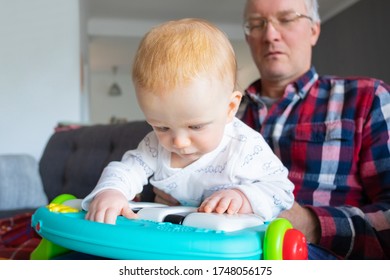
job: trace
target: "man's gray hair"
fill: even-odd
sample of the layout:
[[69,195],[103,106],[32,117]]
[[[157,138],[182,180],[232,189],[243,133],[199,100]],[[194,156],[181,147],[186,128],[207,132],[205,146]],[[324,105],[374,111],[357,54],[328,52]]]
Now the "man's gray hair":
[[[312,19],[314,23],[320,23],[319,8],[318,0],[304,0],[305,5],[307,10],[308,16],[310,16]],[[252,0],[246,0],[246,7],[247,7],[250,1],[254,1]]]
[[318,10],[319,8],[318,1],[316,0],[305,0],[305,4],[310,17],[314,20],[312,21],[318,23],[320,22],[320,18]]

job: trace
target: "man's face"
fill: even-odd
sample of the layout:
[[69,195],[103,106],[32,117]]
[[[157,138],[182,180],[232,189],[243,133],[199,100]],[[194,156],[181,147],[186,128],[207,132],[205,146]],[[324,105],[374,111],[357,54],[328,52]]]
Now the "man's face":
[[[311,64],[312,47],[316,44],[320,31],[320,27],[319,23],[315,23],[307,16],[310,16],[306,8],[304,0],[248,0],[244,15],[247,21],[253,28],[250,34],[245,36],[250,47],[253,59],[258,68],[263,81],[288,83],[294,80],[303,74],[310,68]],[[262,28],[255,27],[265,22]]]

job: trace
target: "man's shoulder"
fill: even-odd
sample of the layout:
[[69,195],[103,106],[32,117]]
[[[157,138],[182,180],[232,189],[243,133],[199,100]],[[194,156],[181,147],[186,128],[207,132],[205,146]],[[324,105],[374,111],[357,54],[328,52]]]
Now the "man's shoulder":
[[363,76],[344,76],[328,75],[324,75],[319,77],[319,79],[318,79],[320,83],[343,84],[350,85],[355,85],[356,87],[363,86],[368,86],[372,87],[380,85],[383,85],[388,86],[384,81],[373,77]]
[[383,94],[390,94],[390,85],[379,79],[363,76],[335,76],[325,75],[318,78],[318,83],[316,88],[329,91],[328,92],[348,94],[346,95],[351,96],[360,96],[363,98],[371,98],[376,95]]

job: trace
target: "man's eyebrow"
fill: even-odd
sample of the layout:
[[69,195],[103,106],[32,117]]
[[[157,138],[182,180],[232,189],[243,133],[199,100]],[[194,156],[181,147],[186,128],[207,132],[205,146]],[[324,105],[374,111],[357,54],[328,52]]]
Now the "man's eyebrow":
[[[251,13],[253,14],[249,14],[245,19],[246,20],[256,19],[264,17],[264,16],[258,13]],[[278,15],[285,14],[293,12],[295,12],[295,10],[291,9],[286,9],[284,10],[279,11],[275,14]]]
[[259,18],[263,17],[263,16],[257,13],[254,13],[249,15],[244,19],[247,20],[255,19]]

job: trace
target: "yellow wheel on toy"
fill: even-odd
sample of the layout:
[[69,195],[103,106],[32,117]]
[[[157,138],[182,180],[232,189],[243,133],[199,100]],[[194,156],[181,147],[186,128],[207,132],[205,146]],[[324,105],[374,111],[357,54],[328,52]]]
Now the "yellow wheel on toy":
[[66,213],[72,213],[79,212],[79,209],[66,205],[64,205],[65,202],[71,200],[76,199],[76,197],[70,194],[61,194],[53,199],[52,201],[47,207],[51,212]]

